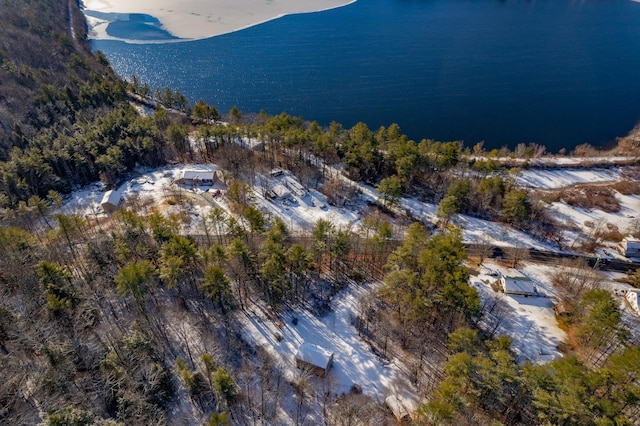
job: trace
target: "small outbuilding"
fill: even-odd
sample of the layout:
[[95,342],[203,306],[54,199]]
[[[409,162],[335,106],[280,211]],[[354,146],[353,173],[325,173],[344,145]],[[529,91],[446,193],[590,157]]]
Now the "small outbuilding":
[[627,302],[631,308],[636,314],[640,315],[640,293],[639,293],[635,291],[627,291],[625,295],[625,298]]
[[571,306],[568,302],[564,301],[560,301],[554,304],[554,312],[557,318],[564,318],[572,316],[573,310]]
[[174,181],[178,184],[191,185],[203,185],[207,186],[212,185],[216,180],[216,175],[215,171],[197,170],[185,170],[180,173],[179,177]]
[[396,418],[399,424],[407,424],[411,423],[412,419],[410,412],[407,406],[403,400],[395,395],[389,395],[385,400],[385,405],[389,408]]
[[499,284],[500,290],[507,294],[530,296],[535,293],[535,289],[532,281],[530,278],[523,275],[516,275],[510,276],[506,275],[502,275],[498,282]]
[[334,353],[323,347],[311,343],[303,342],[300,346],[295,356],[296,367],[300,369],[307,369],[311,371],[315,374],[321,377],[325,377],[333,363]]
[[104,195],[100,203],[101,207],[105,213],[112,213],[116,211],[119,207],[120,202],[121,198],[121,194],[119,192],[112,190],[108,190]]
[[622,240],[617,247],[617,249],[623,256],[628,257],[636,257],[640,258],[640,240],[635,239],[627,237]]

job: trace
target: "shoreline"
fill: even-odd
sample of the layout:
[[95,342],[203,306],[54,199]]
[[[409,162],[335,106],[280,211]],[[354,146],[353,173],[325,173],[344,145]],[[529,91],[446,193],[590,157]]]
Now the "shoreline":
[[[130,0],[84,0],[82,9],[89,29],[88,36],[90,40],[111,40],[134,44],[150,44],[173,43],[200,40],[240,31],[258,25],[290,15],[322,12],[351,5],[358,0],[274,0],[270,2],[258,0],[214,0],[213,2],[204,0],[192,0],[180,10],[170,8],[176,1],[168,0],[153,1],[147,0],[137,1],[134,6]],[[115,14],[123,15],[136,14],[144,14],[158,19],[163,29],[177,38],[173,39],[132,39],[110,36],[107,32],[108,24],[116,21]],[[86,12],[97,12],[101,14],[114,14],[113,20],[91,16]]]

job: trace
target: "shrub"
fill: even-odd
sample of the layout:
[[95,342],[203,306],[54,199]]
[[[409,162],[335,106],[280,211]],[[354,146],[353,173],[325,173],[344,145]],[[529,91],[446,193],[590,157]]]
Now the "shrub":
[[640,182],[636,181],[628,180],[622,180],[611,184],[611,188],[623,195],[640,195]]
[[569,205],[586,209],[591,209],[596,208],[609,213],[619,212],[621,207],[619,202],[615,197],[615,193],[611,188],[602,186],[582,186],[562,191],[561,198]]
[[619,242],[626,236],[620,232],[618,227],[615,224],[607,223],[605,227],[607,229],[598,229],[595,233],[595,237],[602,240],[607,241]]

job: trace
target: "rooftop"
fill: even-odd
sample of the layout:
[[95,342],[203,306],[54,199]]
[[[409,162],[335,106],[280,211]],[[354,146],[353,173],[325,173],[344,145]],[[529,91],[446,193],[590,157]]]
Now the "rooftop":
[[215,172],[210,170],[184,170],[181,175],[181,178],[190,180],[192,179],[209,180],[213,180],[214,176],[215,176]]
[[112,190],[108,190],[104,195],[101,201],[101,204],[110,203],[108,204],[118,205],[120,201],[121,197],[121,196],[120,192]]
[[300,346],[296,355],[296,359],[321,368],[327,368],[330,364],[334,353],[320,346],[311,343],[303,342]]
[[503,276],[504,289],[506,293],[512,292],[513,293],[534,293],[534,288],[532,280],[528,277],[520,275],[516,276]]

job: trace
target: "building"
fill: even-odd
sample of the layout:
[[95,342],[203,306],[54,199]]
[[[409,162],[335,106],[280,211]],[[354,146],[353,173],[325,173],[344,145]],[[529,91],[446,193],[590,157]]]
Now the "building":
[[499,280],[499,286],[500,290],[507,294],[530,296],[535,293],[535,289],[532,280],[528,277],[521,275],[512,275],[514,276],[503,275]]
[[627,302],[630,306],[633,311],[637,314],[640,315],[640,293],[639,293],[635,291],[627,291],[625,295],[625,298]]
[[560,318],[565,317],[569,317],[573,314],[573,310],[571,306],[568,302],[564,301],[560,301],[554,304],[554,312],[556,316],[556,317]]
[[640,258],[640,240],[634,239],[627,237],[621,241],[617,247],[617,249],[623,256],[628,257],[636,257]]
[[291,192],[288,188],[281,184],[277,184],[272,187],[271,191],[275,196],[275,198],[282,200],[288,199],[292,197],[292,193]]
[[286,176],[284,180],[284,185],[297,196],[302,197],[306,195],[307,191],[305,187],[295,178],[291,176]]
[[311,371],[315,374],[321,377],[325,377],[332,365],[334,357],[334,353],[320,346],[311,343],[303,342],[300,346],[295,356],[296,367],[300,369],[307,369]]
[[392,412],[396,418],[399,424],[407,424],[411,423],[412,418],[406,403],[400,398],[395,395],[389,395],[385,400],[386,405]]
[[104,195],[100,203],[101,207],[105,213],[112,213],[116,211],[119,207],[121,196],[119,192],[112,190],[108,190]]
[[203,185],[208,186],[212,185],[216,180],[216,175],[215,171],[193,170],[183,170],[180,174],[175,183],[179,184],[190,185]]

